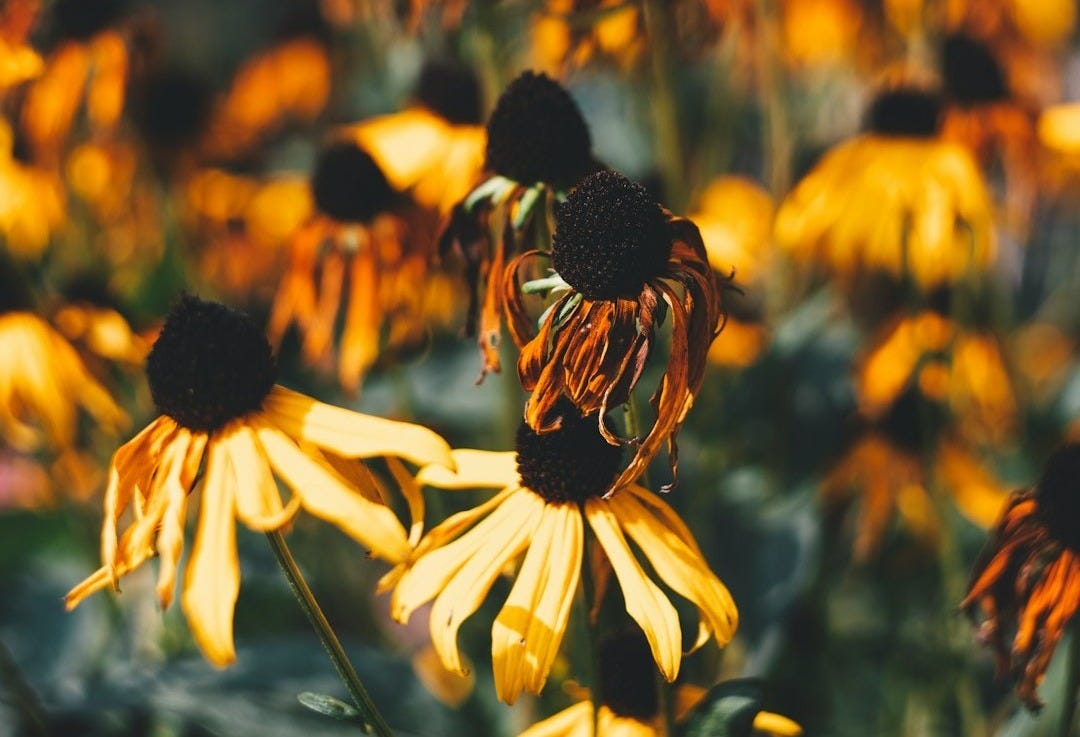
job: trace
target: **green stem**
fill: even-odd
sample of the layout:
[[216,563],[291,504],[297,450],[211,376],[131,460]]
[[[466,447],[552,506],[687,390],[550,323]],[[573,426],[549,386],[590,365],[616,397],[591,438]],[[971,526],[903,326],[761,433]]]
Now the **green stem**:
[[779,57],[779,22],[773,0],[756,0],[755,7],[758,23],[757,60],[762,77],[762,87],[766,146],[765,151],[767,184],[772,195],[776,198],[782,197],[789,190],[791,179],[791,161],[793,144],[784,97],[782,73]]
[[21,714],[25,725],[30,733],[46,737],[49,733],[47,728],[43,710],[33,690],[23,677],[16,663],[7,648],[0,641],[0,676],[6,685],[12,696],[11,701]]
[[368,694],[335,633],[321,609],[280,532],[275,530],[266,533],[270,545],[297,601],[314,628],[326,652],[355,704],[361,712],[366,723],[365,732],[373,732],[380,737],[393,737],[393,733],[379,712]]
[[1067,655],[1068,659],[1066,665],[1065,690],[1063,696],[1063,705],[1058,733],[1059,737],[1069,737],[1073,734],[1072,729],[1076,712],[1078,689],[1080,685],[1080,622],[1075,617],[1070,628],[1070,645]]
[[665,188],[667,204],[674,212],[685,209],[687,196],[676,94],[672,86],[673,72],[670,54],[670,3],[659,0],[646,0],[643,7],[645,24],[647,31],[651,53],[652,93],[650,97],[650,110],[653,116],[658,164]]

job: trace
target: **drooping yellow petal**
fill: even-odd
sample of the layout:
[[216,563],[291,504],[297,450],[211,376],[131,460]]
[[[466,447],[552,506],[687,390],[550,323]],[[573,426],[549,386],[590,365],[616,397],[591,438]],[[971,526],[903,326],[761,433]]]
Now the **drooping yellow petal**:
[[382,456],[397,456],[419,465],[440,464],[453,468],[449,447],[445,440],[431,430],[418,425],[369,416],[321,403],[304,395],[275,385],[264,402],[264,412],[271,421],[292,437],[311,443],[346,458]]
[[193,435],[182,427],[174,443],[170,445],[168,451],[172,456],[167,463],[163,463],[161,470],[162,481],[158,493],[166,497],[166,504],[156,542],[156,546],[159,557],[159,573],[156,591],[160,605],[163,610],[169,607],[173,599],[176,573],[183,546],[184,530],[186,515],[188,485],[184,483],[184,471],[189,451],[201,455],[205,441],[205,434]]
[[593,706],[591,701],[582,701],[542,721],[537,723],[520,733],[518,737],[593,737]]
[[599,710],[597,721],[597,732],[605,737],[660,737],[661,733],[654,724],[640,720],[636,718],[617,715],[610,708],[602,705]]
[[590,525],[608,558],[624,595],[627,613],[639,624],[647,638],[654,657],[662,675],[670,682],[677,676],[681,660],[681,631],[676,610],[661,589],[649,579],[634,556],[619,526],[619,521],[609,503],[598,499],[591,499],[586,502],[585,513]]
[[[701,554],[691,549],[659,518],[651,514],[633,494],[625,494],[611,499],[612,510],[622,527],[646,557],[659,577],[674,591],[694,603],[701,613],[703,622],[716,638],[718,645],[722,646],[729,642],[737,626],[738,616],[735,604],[728,590],[712,571]],[[655,500],[657,505],[665,504],[659,500]],[[700,641],[694,647],[704,643]]]
[[424,498],[420,486],[400,461],[392,457],[386,459],[388,468],[392,475],[408,505],[410,517],[410,526],[408,540],[410,547],[415,547],[422,535],[425,510]]
[[517,485],[519,480],[515,452],[497,452],[469,449],[455,449],[451,451],[452,467],[444,464],[423,466],[415,478],[420,485],[433,486],[444,489],[502,488]]
[[256,441],[252,430],[241,422],[234,422],[222,429],[216,441],[226,446],[237,486],[236,509],[237,517],[249,527],[257,531],[278,530],[290,521],[299,507],[300,497],[294,494],[288,505],[283,506],[278,488],[272,475],[268,461]]
[[304,508],[314,515],[334,524],[370,550],[372,555],[394,562],[406,560],[410,552],[405,531],[392,510],[385,506],[371,502],[349,488],[329,466],[305,455],[290,438],[259,415],[251,417],[251,425],[273,469],[292,489]]
[[803,734],[802,726],[785,716],[761,710],[755,717],[753,721],[753,730],[760,732],[764,732],[775,737],[798,737]]
[[240,572],[237,552],[234,516],[235,504],[235,481],[228,472],[228,454],[223,444],[210,440],[197,532],[193,550],[187,565],[182,601],[182,607],[196,642],[208,660],[219,667],[235,662],[235,651],[233,641],[233,615],[240,584]]
[[583,553],[583,523],[578,508],[571,504],[556,505],[546,504],[511,592],[494,623],[492,631],[492,655],[497,698],[509,704],[513,704],[524,688],[538,695],[546,681],[562,640],[580,576]]

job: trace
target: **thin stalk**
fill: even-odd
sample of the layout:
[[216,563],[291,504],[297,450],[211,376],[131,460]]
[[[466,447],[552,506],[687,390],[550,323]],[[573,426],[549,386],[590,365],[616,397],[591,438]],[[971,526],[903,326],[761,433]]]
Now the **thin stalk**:
[[659,0],[646,0],[643,5],[644,16],[651,56],[652,92],[650,99],[650,112],[652,113],[657,151],[657,162],[663,181],[668,205],[677,212],[685,208],[687,197],[682,145],[680,139],[678,103],[673,84],[674,78],[671,52],[670,3]]
[[1067,656],[1065,684],[1063,696],[1063,705],[1058,732],[1059,737],[1069,737],[1073,734],[1072,729],[1076,712],[1078,689],[1080,685],[1080,622],[1075,617],[1070,628],[1070,644]]
[[380,737],[393,737],[393,733],[372,701],[344,650],[336,634],[326,618],[291,553],[280,531],[273,530],[266,533],[267,538],[281,568],[298,603],[311,623],[333,665],[355,704],[362,714],[365,722],[364,731],[369,733],[373,732]]
[[755,5],[758,34],[756,49],[762,89],[765,131],[765,169],[768,187],[774,198],[781,198],[790,187],[793,143],[784,96],[782,72],[779,57],[779,21],[773,0],[756,0]]
[[22,717],[24,724],[32,734],[47,737],[48,733],[44,712],[33,690],[23,677],[16,663],[4,644],[0,641],[0,676],[11,694],[11,702],[15,705]]

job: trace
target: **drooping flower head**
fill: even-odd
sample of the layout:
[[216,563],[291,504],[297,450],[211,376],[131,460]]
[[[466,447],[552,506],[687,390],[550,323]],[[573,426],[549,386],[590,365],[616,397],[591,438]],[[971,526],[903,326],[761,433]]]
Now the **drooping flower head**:
[[1037,484],[1032,488],[1014,493],[975,565],[963,607],[979,626],[978,639],[994,648],[999,674],[1015,682],[1020,700],[1032,711],[1042,707],[1037,691],[1059,640],[1080,606],[1080,468],[1080,445],[1073,443],[1061,447],[1051,455]]
[[721,646],[731,640],[737,621],[736,609],[725,587],[710,569],[688,529],[673,510],[651,492],[633,483],[611,500],[602,498],[620,467],[620,449],[607,443],[596,429],[596,416],[583,417],[565,400],[556,407],[559,430],[538,435],[524,423],[517,434],[516,453],[455,450],[456,474],[436,467],[421,469],[417,482],[447,489],[486,487],[501,489],[491,500],[453,516],[426,533],[416,547],[413,563],[395,571],[392,612],[397,621],[406,622],[414,610],[433,599],[430,624],[433,645],[447,669],[464,672],[455,637],[462,623],[477,610],[501,572],[523,555],[514,585],[492,628],[492,654],[498,698],[512,704],[522,691],[541,692],[564,635],[586,553],[584,525],[591,527],[598,548],[588,551],[591,560],[603,559],[621,587],[627,613],[642,629],[660,673],[670,682],[677,675],[684,646],[678,615],[670,601],[639,562],[639,554],[668,588],[690,600],[700,610],[701,622],[694,648],[713,636]]
[[597,166],[591,154],[591,134],[576,104],[564,88],[545,74],[525,71],[506,87],[488,121],[484,174],[469,194],[454,208],[441,236],[440,250],[456,252],[464,262],[470,289],[470,304],[465,333],[477,336],[483,360],[481,375],[501,369],[498,348],[504,297],[500,287],[507,260],[515,252],[539,243],[546,248],[553,224],[555,202],[565,198],[565,193]]
[[503,280],[509,328],[521,351],[517,369],[522,385],[532,393],[524,415],[529,426],[541,433],[557,428],[557,422],[545,419],[564,394],[582,413],[598,416],[599,430],[610,444],[624,443],[606,425],[607,410],[627,402],[657,342],[656,329],[670,312],[672,329],[670,351],[664,376],[650,401],[657,415],[654,424],[631,442],[640,441],[633,459],[611,484],[613,490],[637,478],[666,441],[669,445],[672,473],[676,466],[675,436],[701,385],[709,346],[718,333],[722,315],[719,282],[710,267],[698,228],[687,219],[674,217],[651,198],[644,189],[616,172],[604,171],[587,176],[560,208],[550,256],[556,275],[542,283],[561,295],[542,317],[539,332],[533,329],[516,273],[522,263],[543,253],[531,250],[511,262]]
[[[419,341],[425,330],[425,279],[429,253],[416,237],[411,238],[400,208],[401,195],[392,187],[372,156],[352,141],[338,141],[326,147],[318,156],[310,184],[315,211],[293,236],[288,248],[286,265],[274,302],[268,330],[273,343],[278,343],[292,323],[299,329],[305,361],[317,367],[332,362],[337,341],[337,377],[343,388],[354,393],[380,354],[385,326],[393,348]],[[344,318],[339,340],[334,339],[340,311]]]
[[995,254],[992,207],[987,189],[973,156],[961,145],[940,140],[941,104],[939,96],[912,88],[899,88],[878,95],[867,113],[868,131],[832,149],[790,193],[778,210],[775,229],[777,244],[801,258],[823,264],[847,285],[879,270],[910,282],[925,290],[957,281],[988,268]]
[[[210,661],[220,666],[234,661],[232,617],[240,581],[234,518],[259,531],[281,529],[301,508],[338,526],[377,556],[396,563],[408,557],[409,545],[402,524],[383,502],[378,483],[363,467],[345,460],[387,455],[387,462],[403,474],[399,457],[420,464],[451,462],[445,442],[432,432],[418,426],[361,415],[324,404],[274,384],[276,369],[271,347],[258,327],[246,316],[223,305],[185,295],[171,311],[147,360],[147,376],[159,416],[114,454],[110,467],[101,540],[102,567],[72,590],[65,599],[69,610],[95,591],[103,589],[156,554],[161,557],[157,593],[163,609],[171,603],[183,544],[187,500],[202,470],[199,523],[184,582],[182,605],[198,645]],[[121,536],[117,534],[121,517],[130,506],[135,516]],[[283,503],[275,477],[293,490],[292,498]]]

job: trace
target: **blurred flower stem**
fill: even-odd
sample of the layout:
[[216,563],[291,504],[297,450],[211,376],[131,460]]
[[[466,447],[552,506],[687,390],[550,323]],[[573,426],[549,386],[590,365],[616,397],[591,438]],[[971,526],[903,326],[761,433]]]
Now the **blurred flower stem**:
[[33,690],[23,677],[11,654],[5,645],[0,641],[0,678],[10,695],[8,702],[14,705],[22,717],[23,722],[28,734],[39,735],[46,737],[49,733],[47,728],[43,710]]
[[669,12],[672,4],[659,0],[646,0],[643,4],[644,17],[651,53],[651,82],[650,111],[652,115],[657,149],[657,161],[664,186],[666,205],[677,213],[686,207],[688,197],[686,175],[684,170],[676,96],[672,86],[673,74],[670,39],[671,35]]
[[344,650],[339,640],[320,607],[302,574],[283,537],[279,531],[273,530],[266,533],[271,547],[295,597],[317,633],[323,646],[352,699],[362,715],[366,724],[364,730],[369,733],[373,732],[380,737],[393,737],[393,733],[372,701]]
[[779,54],[780,34],[779,21],[773,0],[755,0],[757,65],[761,76],[761,89],[765,131],[764,168],[767,186],[771,194],[778,199],[788,192],[791,184],[791,165],[793,142],[789,126],[782,81]]
[[1070,641],[1067,653],[1066,671],[1061,718],[1058,731],[1059,737],[1069,737],[1074,734],[1072,730],[1076,712],[1078,689],[1080,689],[1080,622],[1075,617],[1070,627]]

